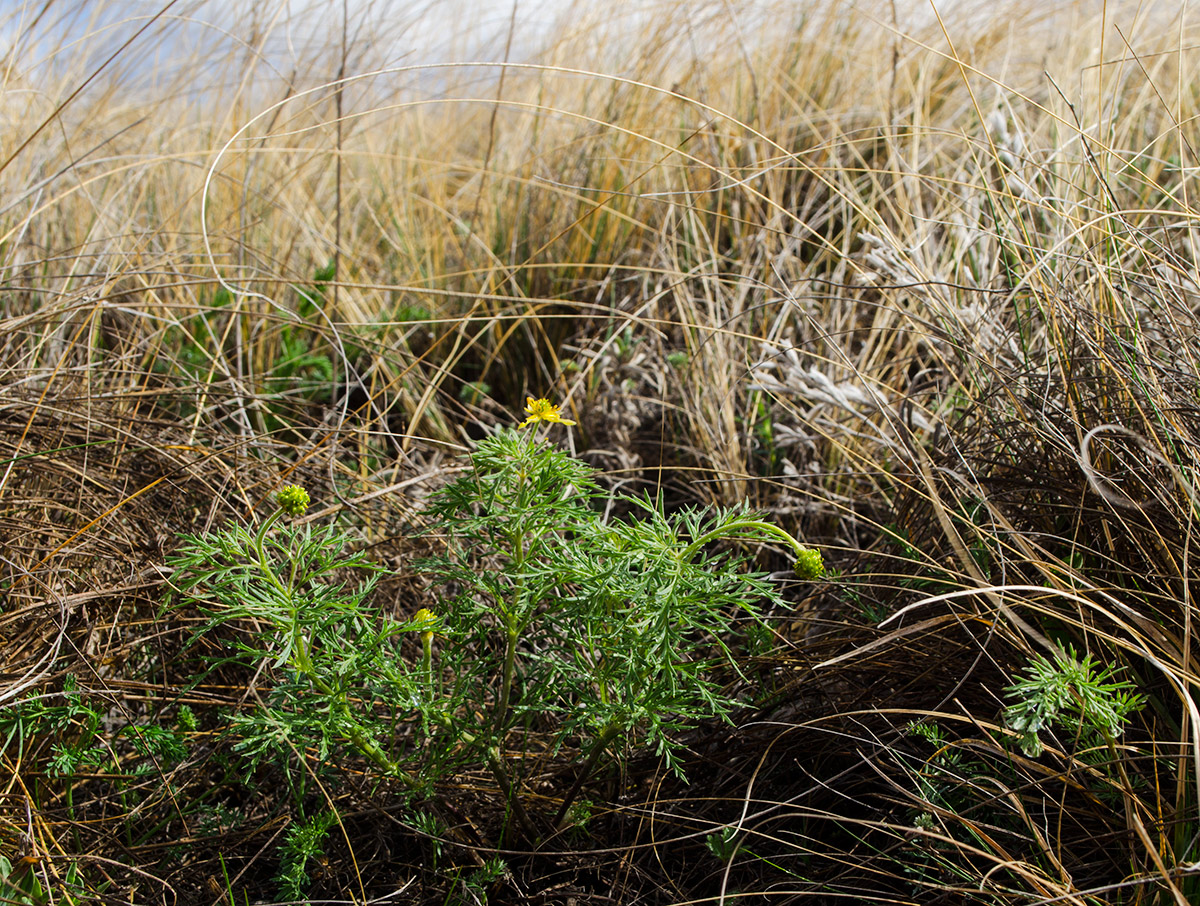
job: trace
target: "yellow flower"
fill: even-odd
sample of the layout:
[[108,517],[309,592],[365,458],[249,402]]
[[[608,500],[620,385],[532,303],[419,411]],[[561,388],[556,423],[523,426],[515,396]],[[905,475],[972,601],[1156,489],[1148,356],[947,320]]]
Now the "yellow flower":
[[414,615],[411,622],[418,629],[422,648],[422,670],[428,683],[432,684],[432,652],[434,635],[441,622],[437,614],[427,608],[420,608]]
[[536,400],[528,396],[525,411],[528,417],[522,424],[522,427],[535,422],[542,421],[570,426],[575,425],[575,421],[562,418],[560,414],[560,408],[544,398]]
[[426,608],[421,608],[415,614],[412,620],[413,624],[420,628],[420,634],[423,641],[431,639],[440,622],[438,616],[433,612]]

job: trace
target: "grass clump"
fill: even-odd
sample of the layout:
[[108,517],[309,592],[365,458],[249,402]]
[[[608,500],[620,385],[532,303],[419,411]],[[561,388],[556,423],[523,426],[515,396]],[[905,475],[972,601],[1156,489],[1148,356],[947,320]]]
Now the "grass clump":
[[[494,60],[478,48],[431,62],[383,60],[387,32],[420,22],[319,16],[332,45],[312,49],[302,19],[251,3],[237,22],[202,28],[203,4],[133,21],[100,3],[79,5],[80,43],[56,37],[59,9],[7,19],[1,107],[11,140],[0,156],[0,698],[0,872],[9,898],[205,904],[302,897],[368,901],[403,890],[411,902],[778,900],[1099,904],[1195,902],[1199,758],[1193,577],[1200,386],[1194,175],[1194,13],[1157,4],[1009,3],[870,8],[829,0],[814,4],[665,4],[644,20],[618,6],[573,6],[549,32],[526,31],[522,4]],[[275,515],[274,492],[287,483],[308,489],[309,511]],[[202,49],[138,66],[186,28]],[[500,431],[526,400],[536,421]]]

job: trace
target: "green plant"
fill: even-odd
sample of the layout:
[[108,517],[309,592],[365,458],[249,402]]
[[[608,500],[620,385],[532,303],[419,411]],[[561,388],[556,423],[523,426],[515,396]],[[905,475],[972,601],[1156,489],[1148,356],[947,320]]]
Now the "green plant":
[[[6,751],[9,746],[16,746],[15,757],[22,758],[33,742],[42,737],[52,737],[57,740],[53,747],[53,759],[65,768],[73,764],[94,763],[105,754],[101,748],[98,755],[92,751],[98,747],[98,733],[102,715],[85,700],[79,689],[75,675],[68,673],[63,677],[61,694],[30,696],[0,709],[0,735],[4,737],[0,752]],[[57,773],[69,773],[65,769]]]
[[97,767],[110,761],[110,751],[101,731],[102,714],[88,702],[80,691],[75,674],[64,675],[61,694],[31,696],[0,709],[0,753],[8,754],[10,747],[14,749],[12,756],[16,762],[30,760],[31,753],[44,751],[47,740],[54,740],[43,763],[46,777],[52,780],[63,779],[68,815],[75,821],[76,813],[73,778],[81,769]]
[[266,382],[266,388],[269,393],[280,397],[298,394],[306,399],[317,400],[327,398],[334,376],[334,365],[327,354],[312,352],[310,339],[298,329],[289,325],[281,330],[279,355]]
[[481,381],[471,381],[465,383],[460,387],[458,396],[461,401],[468,404],[473,405],[477,404],[491,393],[492,388],[487,382]]
[[[718,670],[738,671],[725,642],[736,618],[756,619],[760,601],[778,602],[778,592],[762,575],[741,572],[744,558],[709,550],[716,541],[785,542],[797,557],[798,572],[812,579],[821,572],[820,555],[743,507],[708,512],[691,509],[668,515],[653,500],[626,498],[636,516],[607,522],[602,516],[605,497],[589,467],[522,428],[502,431],[482,441],[471,457],[471,470],[438,493],[429,511],[445,541],[447,554],[423,565],[458,592],[448,597],[443,617],[447,639],[438,676],[453,678],[442,720],[451,735],[487,761],[526,830],[533,832],[516,795],[522,759],[502,757],[509,734],[519,728],[549,732],[556,749],[577,740],[584,762],[553,823],[560,826],[582,784],[615,740],[652,746],[676,772],[681,770],[675,733],[701,719],[726,716],[734,703],[722,693]],[[564,421],[546,400],[528,400],[526,423]]]
[[[398,635],[414,627],[390,620],[375,619],[367,603],[377,570],[360,555],[345,551],[350,538],[333,526],[317,527],[281,521],[282,517],[303,515],[309,502],[308,493],[296,486],[285,487],[275,496],[279,508],[253,532],[239,526],[187,538],[171,560],[173,593],[178,601],[195,603],[210,618],[200,635],[225,624],[250,619],[267,630],[235,638],[232,659],[253,665],[268,664],[281,672],[263,707],[233,717],[231,723],[240,741],[234,747],[254,764],[268,756],[280,762],[298,789],[305,772],[296,754],[311,747],[323,762],[338,745],[346,745],[368,759],[382,775],[397,777],[410,786],[418,785],[379,740],[390,737],[376,712],[400,719],[423,702],[423,684],[405,665],[398,651]],[[366,572],[368,579],[351,585],[349,574]]]
[[41,906],[50,900],[33,867],[36,862],[19,860],[16,866],[5,856],[0,855],[0,901],[13,906]]
[[475,871],[470,874],[463,882],[464,891],[470,898],[470,902],[479,906],[486,906],[489,900],[488,893],[495,883],[507,877],[509,873],[508,864],[498,856],[493,856],[488,859]]
[[[18,856],[15,861],[4,855],[0,855],[0,902],[7,906],[45,906],[52,903],[60,903],[72,906],[93,901],[85,888],[78,863],[72,862],[60,867],[53,883],[54,896],[49,893],[39,877],[39,859],[31,856]],[[49,880],[43,867],[42,874]]]
[[222,347],[221,339],[233,298],[225,287],[217,287],[210,296],[206,292],[201,293],[198,307],[194,312],[178,320],[171,321],[163,331],[161,346],[154,351],[146,364],[152,370],[160,374],[171,375],[188,383],[205,380],[214,367],[214,357]]
[[336,815],[331,812],[324,812],[306,820],[295,823],[289,827],[280,851],[280,867],[276,879],[280,898],[289,901],[301,901],[306,895],[311,882],[307,870],[309,862],[322,856],[329,829],[338,822]]
[[288,426],[287,415],[297,401],[309,403],[327,401],[333,388],[335,367],[330,355],[320,350],[320,335],[312,325],[323,319],[322,313],[326,305],[326,291],[335,274],[334,264],[316,269],[309,287],[295,287],[298,297],[297,322],[285,324],[280,330],[278,347],[263,382],[267,402],[265,427],[272,432]]
[[765,864],[776,870],[795,878],[801,877],[772,858],[757,853],[746,844],[752,835],[739,825],[725,825],[705,835],[705,845],[713,856],[724,865],[729,866],[735,857],[742,857]]
[[[481,441],[465,474],[436,493],[427,514],[446,549],[416,567],[444,584],[441,613],[423,609],[405,623],[374,614],[368,604],[374,576],[352,585],[351,571],[377,572],[361,556],[344,552],[349,539],[338,530],[286,522],[281,516],[301,514],[309,501],[300,488],[286,488],[276,496],[280,509],[253,532],[239,526],[188,539],[172,560],[176,593],[205,611],[209,629],[250,619],[266,630],[236,637],[234,657],[254,669],[270,664],[280,672],[264,706],[235,718],[239,751],[254,760],[282,754],[295,773],[296,753],[313,750],[321,762],[339,745],[359,752],[380,773],[416,790],[463,763],[486,763],[500,789],[507,808],[531,840],[542,836],[521,797],[525,759],[508,749],[516,732],[543,734],[553,749],[577,748],[582,762],[550,825],[562,828],[583,785],[615,742],[651,746],[680,773],[678,732],[705,718],[726,718],[735,702],[723,692],[722,679],[739,671],[726,642],[736,620],[756,621],[762,600],[782,605],[775,587],[762,575],[743,571],[744,557],[711,549],[719,542],[784,542],[796,556],[798,574],[813,579],[822,571],[821,555],[745,508],[667,514],[652,500],[626,498],[634,518],[605,520],[607,497],[587,465],[544,441],[529,427],[540,422],[570,424],[547,400],[528,400],[526,422]],[[413,724],[417,741],[399,748],[399,724]],[[407,655],[402,642],[415,634],[420,649]]]
[[736,853],[740,842],[738,828],[731,825],[727,825],[706,835],[705,843],[710,852],[722,863],[728,863]]
[[[179,709],[178,726],[166,726],[143,720],[113,727],[89,695],[80,690],[75,674],[64,674],[61,693],[30,696],[0,710],[0,753],[12,754],[14,761],[40,764],[42,774],[30,790],[34,802],[48,803],[60,799],[65,805],[74,844],[80,852],[86,849],[83,832],[88,816],[80,811],[87,800],[79,800],[76,787],[85,788],[101,774],[107,787],[124,806],[129,806],[133,787],[141,788],[141,802],[153,801],[164,791],[169,799],[175,799],[173,768],[183,762],[189,752],[185,723],[195,717],[185,705]],[[152,836],[156,828],[133,810],[122,823],[125,839],[131,846],[136,834]]]
[[443,840],[448,830],[443,820],[434,811],[416,811],[410,818],[411,826],[427,839],[432,855],[430,867],[435,872],[442,858],[445,846]]
[[779,453],[776,442],[775,425],[771,405],[768,396],[760,391],[753,391],[750,396],[750,410],[753,415],[746,416],[756,441],[759,454],[766,475],[774,475],[777,471]]
[[984,765],[964,758],[961,750],[949,737],[945,730],[936,722],[927,719],[911,721],[903,730],[911,738],[923,740],[933,748],[932,754],[924,757],[906,758],[902,761],[912,782],[918,803],[913,819],[914,826],[930,829],[926,825],[936,819],[929,808],[941,808],[953,813],[970,810],[973,801],[969,794],[971,775],[988,773]]
[[569,838],[578,840],[587,836],[591,824],[595,816],[595,804],[592,799],[582,798],[576,798],[569,806],[564,816],[564,824]]
[[1111,665],[1099,667],[1089,654],[1080,662],[1072,647],[1056,652],[1054,660],[1039,656],[1026,667],[1027,676],[1019,679],[1005,691],[1015,701],[1005,709],[1007,723],[1020,734],[1019,744],[1026,755],[1033,756],[1040,754],[1043,748],[1039,733],[1057,724],[1079,729],[1084,739],[1110,743],[1121,734],[1130,716],[1142,707],[1145,698],[1134,691],[1135,687],[1131,681],[1114,679],[1117,670]]

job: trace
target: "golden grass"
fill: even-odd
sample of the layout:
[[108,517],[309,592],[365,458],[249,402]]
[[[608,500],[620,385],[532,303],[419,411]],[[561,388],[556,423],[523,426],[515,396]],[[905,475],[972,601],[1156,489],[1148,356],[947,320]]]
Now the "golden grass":
[[[147,74],[132,63],[179,25],[174,8],[98,73],[71,47],[14,45],[0,87],[0,500],[6,700],[54,692],[66,669],[128,719],[142,719],[186,684],[172,670],[181,630],[153,620],[163,555],[178,532],[249,515],[271,487],[298,473],[403,563],[399,519],[476,432],[514,418],[525,396],[551,396],[581,425],[571,441],[618,483],[663,490],[672,500],[723,503],[748,498],[824,548],[884,624],[870,628],[832,587],[818,595],[818,617],[778,668],[817,667],[790,685],[789,733],[863,766],[845,789],[861,799],[858,812],[816,793],[815,836],[777,823],[800,786],[773,780],[775,799],[746,806],[761,851],[828,861],[786,884],[753,859],[742,882],[785,900],[835,889],[928,902],[940,895],[1010,902],[1188,901],[1200,755],[1191,588],[1198,402],[1195,169],[1199,94],[1196,15],[1149,3],[965,4],[951,12],[833,1],[779,5],[758,18],[738,3],[665,3],[645,17],[614,18],[612,8],[570,7],[536,56],[495,64],[375,66],[386,54],[364,37],[275,75],[255,50],[273,34],[265,25],[244,45],[210,43]],[[964,772],[960,804],[990,793],[990,813],[919,802],[901,728],[916,715],[940,715],[958,750],[1003,764],[1002,688],[1030,655],[1069,641],[1131,671],[1153,702],[1122,744],[1108,807],[1074,780],[1098,769],[1066,748],[1052,765],[1019,759],[987,782]],[[87,857],[45,767],[47,740],[4,781],[2,840],[44,856],[47,879],[71,858],[125,890],[154,877],[153,903],[187,881],[152,852],[153,840]],[[623,880],[665,903],[718,895],[724,884],[685,860]],[[686,799],[644,805],[686,848],[725,806]],[[754,730],[737,743],[767,766],[778,752]],[[752,796],[732,774],[711,779],[716,796]],[[152,667],[133,654],[159,633],[169,641]],[[916,847],[930,870],[916,879],[897,868]],[[927,807],[939,824],[917,834],[904,816]],[[875,853],[859,875],[841,864],[858,846]],[[58,73],[27,68],[38,53],[55,55]],[[195,702],[228,701],[227,691],[200,689]],[[409,589],[386,606],[416,609]]]

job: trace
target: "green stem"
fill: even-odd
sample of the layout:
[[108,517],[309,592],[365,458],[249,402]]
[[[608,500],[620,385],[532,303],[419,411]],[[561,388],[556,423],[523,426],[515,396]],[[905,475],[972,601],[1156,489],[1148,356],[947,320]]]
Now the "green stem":
[[515,665],[515,657],[519,633],[515,628],[509,627],[506,633],[506,647],[502,678],[501,694],[495,716],[495,733],[498,740],[503,737],[508,710]]
[[499,750],[495,747],[489,747],[486,752],[486,756],[489,767],[497,781],[507,801],[510,805],[529,842],[534,844],[538,839],[538,832],[525,810],[517,791],[509,777],[501,759]]
[[433,632],[427,632],[420,633],[422,648],[422,669],[427,689],[432,698],[433,692],[432,659],[432,650]]
[[[530,841],[534,843],[538,838],[537,830],[530,819],[504,766],[497,746],[484,746],[483,751],[484,757],[506,800],[512,805],[513,811]],[[477,746],[480,741],[478,737],[466,730],[458,730],[459,740],[468,746]],[[445,727],[450,727],[452,722],[444,716],[440,721]]]
[[778,526],[764,520],[748,518],[725,524],[706,533],[693,541],[682,553],[681,560],[690,560],[701,547],[714,540],[733,536],[743,531],[756,530],[776,536],[793,548],[797,555],[809,550],[789,533]]
[[282,510],[277,510],[260,527],[254,538],[254,550],[258,560],[259,568],[267,579],[286,597],[287,601],[291,606],[292,594],[291,583],[287,587],[281,582],[267,559],[264,546],[267,533],[278,520],[282,514]]
[[75,780],[75,772],[73,769],[70,774],[66,776],[66,799],[71,827],[71,831],[75,846],[77,852],[82,852],[82,845],[81,838],[76,817],[73,792]]
[[277,509],[273,514],[266,519],[256,532],[254,538],[254,545],[260,561],[260,563],[265,561],[264,546],[266,535],[283,514],[282,509]]
[[345,732],[350,742],[387,775],[395,777],[411,789],[417,788],[420,784],[412,775],[400,768],[398,763],[390,759],[376,741],[363,731],[352,708],[350,707],[343,694],[334,690],[322,679],[313,673],[305,673],[310,683],[319,691],[335,702],[339,710],[348,722],[348,728]]
[[610,724],[601,733],[594,744],[591,752],[571,788],[565,796],[552,824],[556,832],[563,830],[563,823],[570,807],[577,797],[586,779],[592,774],[601,755],[620,732],[621,728],[617,725]]
[[[527,555],[524,528],[518,527],[511,537],[511,544],[513,556],[513,570],[516,582],[507,608],[502,608],[506,640],[501,689],[494,718],[494,728],[497,740],[502,740],[509,707],[514,672],[516,651],[521,629],[519,609],[524,596],[524,566]],[[526,478],[522,471],[522,481]]]

